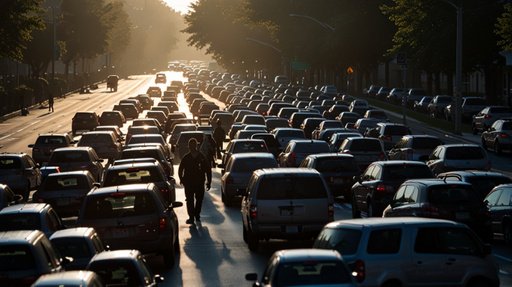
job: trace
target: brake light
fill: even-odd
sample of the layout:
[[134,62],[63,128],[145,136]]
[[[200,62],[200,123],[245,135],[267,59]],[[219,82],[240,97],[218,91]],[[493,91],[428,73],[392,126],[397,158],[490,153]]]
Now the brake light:
[[508,134],[504,133],[500,133],[499,136],[501,138],[507,138],[510,136]]
[[159,220],[159,228],[161,231],[166,229],[167,225],[167,221],[165,217],[161,217]]
[[329,204],[328,209],[328,217],[330,221],[333,221],[334,219],[334,208],[333,204]]
[[293,153],[290,153],[288,158],[288,162],[290,165],[294,165],[296,161],[296,153],[292,152]]
[[483,117],[486,119],[489,119],[493,117],[489,114],[487,114]]
[[249,211],[251,219],[256,219],[257,217],[257,206],[255,205],[251,205]]
[[363,282],[365,278],[365,265],[364,261],[360,260],[357,260],[354,264],[353,268],[352,275],[359,283]]
[[378,192],[386,192],[386,186],[383,184],[379,184],[376,188],[375,190]]

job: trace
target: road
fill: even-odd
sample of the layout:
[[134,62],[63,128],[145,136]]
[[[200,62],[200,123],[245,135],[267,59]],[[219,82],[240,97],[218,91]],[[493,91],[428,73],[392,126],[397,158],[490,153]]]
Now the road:
[[[184,224],[187,217],[185,206],[176,209],[180,223],[180,237],[181,251],[174,267],[170,268],[164,264],[162,258],[149,255],[148,260],[153,271],[163,276],[165,280],[162,286],[249,286],[244,277],[245,273],[254,272],[261,273],[270,255],[276,250],[290,248],[309,247],[312,242],[304,241],[291,242],[274,240],[263,244],[258,252],[250,252],[242,239],[242,226],[239,208],[226,208],[222,203],[220,195],[220,169],[214,168],[213,173],[212,189],[206,193],[200,223],[193,225]],[[67,132],[71,130],[71,120],[75,112],[88,110],[100,113],[104,110],[109,110],[121,99],[145,92],[148,86],[153,85],[153,76],[132,76],[130,80],[120,80],[118,93],[107,93],[105,85],[100,85],[99,89],[90,94],[74,94],[62,99],[57,99],[54,105],[55,113],[48,113],[47,108],[31,110],[30,115],[16,117],[0,123],[0,152],[32,152],[27,146],[35,141],[39,133],[54,132]],[[492,247],[500,266],[502,286],[512,286],[512,251],[509,246],[505,246],[502,240],[497,240]],[[349,218],[352,212],[347,204],[336,204],[335,219]],[[176,80],[183,79],[180,73],[167,72],[168,80]],[[177,200],[185,202],[183,187],[177,186]],[[417,127],[414,122],[409,122],[413,131],[418,132],[426,127]],[[187,112],[182,94],[179,99],[181,110]],[[460,140],[443,134],[446,142],[456,142]],[[494,161],[503,159],[492,156]],[[510,162],[508,157],[504,162]],[[72,223],[72,218],[66,221]],[[160,85],[163,89],[166,85]],[[179,170],[175,165],[175,171]]]

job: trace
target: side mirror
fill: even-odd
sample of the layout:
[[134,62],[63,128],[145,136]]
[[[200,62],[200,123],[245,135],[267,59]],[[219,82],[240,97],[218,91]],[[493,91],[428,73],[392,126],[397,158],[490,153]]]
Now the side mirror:
[[17,204],[23,201],[23,196],[19,194],[15,194],[13,198],[13,199],[12,203],[15,204]]
[[245,279],[248,281],[256,281],[257,279],[257,273],[248,273],[245,275]]
[[36,145],[32,144],[29,144],[28,147],[30,148],[32,148]]
[[101,188],[101,183],[95,182],[93,183],[93,187],[99,188],[100,186]]
[[174,201],[176,202],[171,203],[170,208],[175,208],[182,207],[183,205],[183,203],[179,201]]
[[162,283],[164,281],[164,277],[160,276],[162,275],[157,274],[155,275],[154,276],[154,281],[157,283]]

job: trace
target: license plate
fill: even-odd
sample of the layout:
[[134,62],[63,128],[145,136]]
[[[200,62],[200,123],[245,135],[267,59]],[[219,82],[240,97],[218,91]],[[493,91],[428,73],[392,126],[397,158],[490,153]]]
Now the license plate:
[[456,212],[455,217],[458,220],[466,220],[470,219],[470,215],[469,212]]
[[292,216],[293,214],[293,210],[289,209],[281,209],[280,211],[280,215],[283,216]]
[[286,226],[285,229],[286,233],[298,233],[298,226]]
[[130,237],[130,229],[128,228],[116,228],[111,231],[112,233],[112,237],[115,238],[123,238]]

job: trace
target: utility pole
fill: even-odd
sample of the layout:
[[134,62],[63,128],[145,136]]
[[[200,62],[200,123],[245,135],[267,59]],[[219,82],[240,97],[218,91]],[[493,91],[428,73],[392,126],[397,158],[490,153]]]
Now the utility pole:
[[462,32],[463,26],[463,11],[462,6],[453,5],[456,9],[457,13],[457,21],[456,44],[456,72],[455,81],[456,79],[455,88],[455,131],[454,129],[455,134],[462,134],[461,119],[461,115],[462,93],[462,46],[463,36]]

